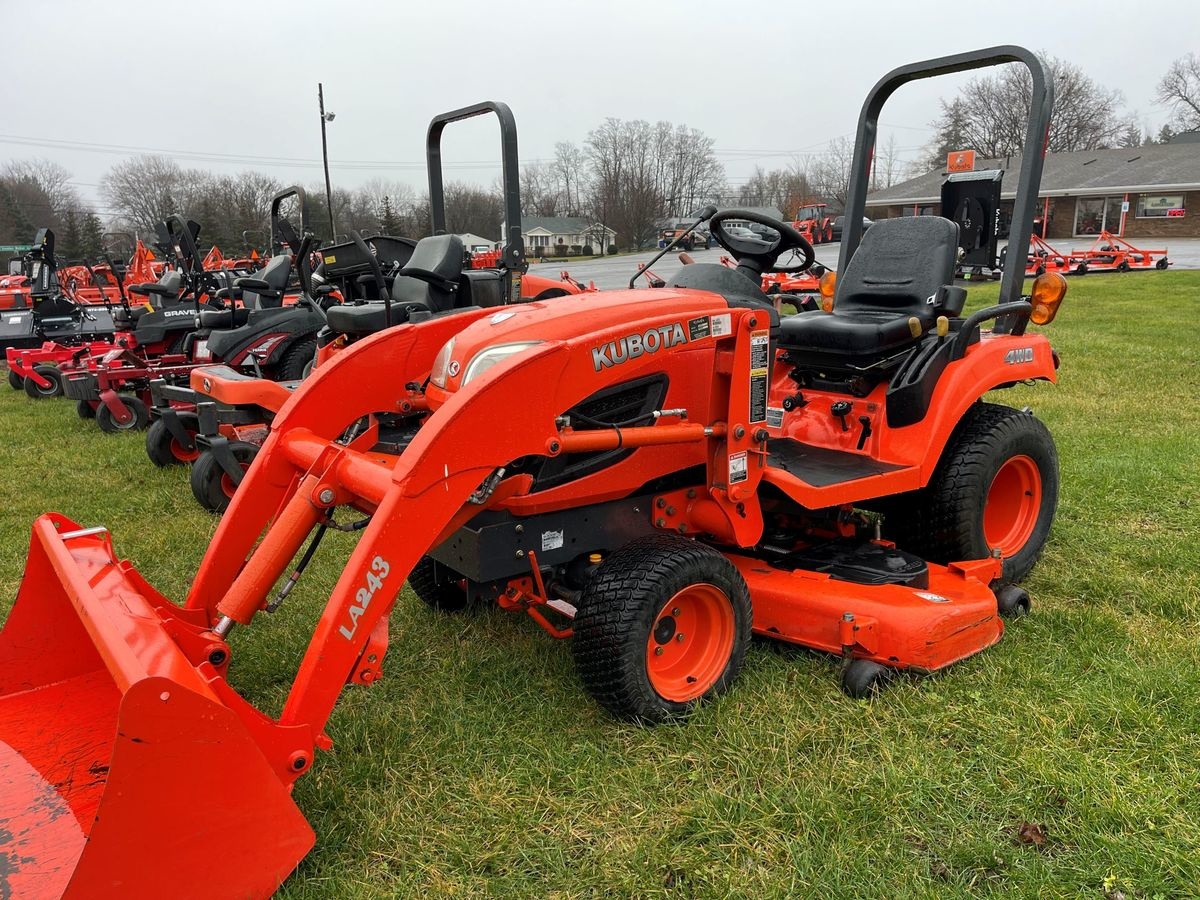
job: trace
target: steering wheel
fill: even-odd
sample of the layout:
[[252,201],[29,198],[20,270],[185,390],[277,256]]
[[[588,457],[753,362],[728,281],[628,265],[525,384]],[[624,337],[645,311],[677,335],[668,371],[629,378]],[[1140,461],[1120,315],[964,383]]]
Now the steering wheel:
[[[800,272],[808,269],[814,261],[814,251],[812,245],[803,235],[786,223],[749,210],[728,209],[720,211],[709,220],[709,229],[713,238],[737,260],[738,264],[754,270],[760,276],[767,271],[787,274]],[[729,234],[723,227],[723,223],[729,220],[748,221],[774,230],[780,236],[774,241],[744,238]],[[776,265],[777,259],[788,250],[799,251],[802,255],[802,263],[792,266],[780,267]]]

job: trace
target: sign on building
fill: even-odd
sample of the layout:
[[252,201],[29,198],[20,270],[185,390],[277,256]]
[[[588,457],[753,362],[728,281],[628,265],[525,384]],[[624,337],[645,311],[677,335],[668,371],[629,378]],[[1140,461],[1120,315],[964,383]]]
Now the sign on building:
[[971,150],[961,150],[948,153],[947,166],[949,172],[966,172],[973,171],[975,166],[975,151]]

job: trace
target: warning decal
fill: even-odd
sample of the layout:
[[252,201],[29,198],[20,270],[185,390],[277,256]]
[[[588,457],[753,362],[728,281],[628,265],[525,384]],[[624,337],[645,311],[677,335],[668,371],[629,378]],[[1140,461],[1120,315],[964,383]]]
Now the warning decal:
[[764,331],[751,334],[750,362],[749,409],[748,422],[753,423],[764,422],[767,416],[767,395],[769,366],[769,333]]

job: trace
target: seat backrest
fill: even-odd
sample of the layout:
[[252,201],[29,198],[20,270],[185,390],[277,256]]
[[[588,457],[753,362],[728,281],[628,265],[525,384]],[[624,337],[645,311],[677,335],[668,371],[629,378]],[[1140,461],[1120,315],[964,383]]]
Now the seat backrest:
[[[464,249],[461,239],[456,235],[435,235],[419,240],[406,266],[428,272],[448,281],[456,281],[461,277],[464,260]],[[394,280],[390,293],[393,301],[422,305],[431,312],[436,312],[449,308],[454,302],[452,292],[415,277],[397,276]]]
[[878,220],[862,237],[860,245],[843,272],[839,273],[834,304],[835,313],[851,313],[857,309],[917,313],[933,312],[935,299],[940,286],[953,283],[958,243],[958,225],[946,218],[931,216],[919,216]]
[[[269,262],[254,276],[268,283],[272,290],[282,292],[286,289],[291,269],[291,258],[286,254],[281,254],[271,258]],[[245,289],[242,294],[243,304],[250,309],[275,308],[282,306],[282,297],[266,297]]]

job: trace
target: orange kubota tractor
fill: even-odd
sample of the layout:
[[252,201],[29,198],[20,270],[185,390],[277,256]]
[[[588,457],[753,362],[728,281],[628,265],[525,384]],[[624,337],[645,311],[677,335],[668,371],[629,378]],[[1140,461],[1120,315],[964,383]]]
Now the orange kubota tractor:
[[[900,219],[877,225],[859,246],[861,216],[879,108],[896,87],[919,78],[1019,60],[1033,73],[1028,148],[1042,148],[1053,91],[1044,66],[1024,48],[1002,47],[901,67],[878,83],[861,113],[834,307],[780,319],[761,288],[761,275],[789,248],[811,261],[810,243],[785,223],[757,217],[777,241],[742,241],[721,227],[736,211],[712,218],[712,230],[739,266],[688,265],[661,291],[616,291],[411,320],[355,342],[327,360],[290,397],[220,524],[184,603],[173,604],[116,554],[106,532],[51,512],[35,521],[24,581],[0,639],[0,884],[14,897],[266,897],[285,879],[315,840],[290,791],[333,739],[324,729],[343,689],[377,681],[388,649],[388,615],[407,577],[424,600],[448,608],[482,596],[529,615],[572,643],[583,685],[615,714],[651,721],[678,718],[734,681],[751,632],[844,655],[847,691],[865,695],[893,670],[937,670],[996,643],[1003,633],[1000,614],[1025,612],[1029,596],[1013,584],[1035,563],[1054,512],[1058,474],[1053,441],[1030,413],[982,402],[985,392],[1027,379],[1054,381],[1057,360],[1046,338],[1025,328],[1054,318],[1065,281],[1051,273],[1022,298],[1022,259],[1009,257],[999,305],[961,316],[963,292],[952,285],[957,225],[941,218]],[[229,685],[240,631],[284,604],[325,534],[336,527],[359,537],[326,604],[278,717],[257,710]],[[430,411],[403,447],[382,447],[372,419],[417,399]],[[1043,157],[1025,153],[1014,217],[1017,246],[1026,243]],[[879,533],[861,511],[898,496],[905,499]],[[892,544],[893,524],[922,554]]]

